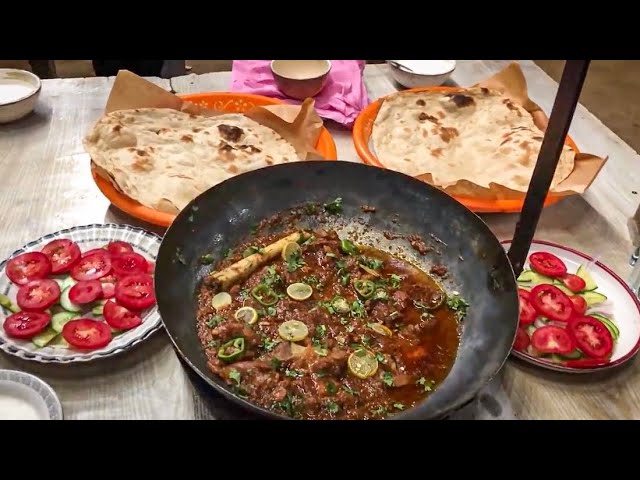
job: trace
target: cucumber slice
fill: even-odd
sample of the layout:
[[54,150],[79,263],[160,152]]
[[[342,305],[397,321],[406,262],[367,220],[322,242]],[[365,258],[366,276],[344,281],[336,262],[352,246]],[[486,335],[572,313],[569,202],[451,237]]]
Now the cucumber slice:
[[56,347],[69,348],[69,345],[66,341],[62,335],[57,335],[48,345],[51,347]]
[[59,332],[55,331],[52,326],[48,326],[45,330],[40,333],[32,338],[32,341],[35,346],[39,348],[43,348],[53,340],[57,336]]
[[558,355],[561,359],[566,360],[576,360],[582,358],[582,352],[576,349],[574,351],[567,354]]
[[533,282],[534,279],[536,274],[531,270],[524,270],[520,275],[517,280],[518,282],[523,283],[529,283]]
[[66,312],[61,312],[54,315],[51,320],[51,326],[56,333],[61,333],[64,326],[69,321],[80,317],[79,313],[70,312],[64,311]]
[[12,313],[18,313],[21,309],[15,304],[6,296],[2,294],[0,294],[0,306]]
[[600,293],[593,291],[586,291],[578,294],[584,298],[588,306],[596,305],[603,302],[607,300],[606,296]]
[[70,301],[69,296],[69,292],[72,286],[67,286],[62,292],[60,299],[60,303],[63,308],[68,312],[73,312],[77,313],[82,311],[82,307],[74,304]]
[[70,276],[67,276],[59,278],[54,278],[54,279],[58,284],[60,288],[61,292],[62,291],[68,287],[75,285],[77,282]]
[[589,273],[584,265],[582,265],[577,269],[576,275],[583,279],[586,285],[585,286],[584,291],[592,291],[597,289],[597,285],[593,279],[590,273]]
[[94,316],[98,316],[103,315],[103,311],[104,307],[103,305],[97,305],[92,308],[91,312]]
[[577,294],[568,288],[560,281],[556,279],[553,280],[553,285],[564,293],[569,296],[573,296]]
[[607,328],[610,332],[615,342],[619,339],[620,333],[619,329],[612,320],[608,318],[601,314],[596,313],[589,315],[592,317],[597,319],[603,323]]
[[536,329],[535,325],[531,324],[529,326],[528,324],[526,331],[529,336],[532,336]]
[[127,330],[123,330],[113,329],[112,327],[112,336],[116,336],[121,334],[125,332]]
[[545,326],[546,325],[546,321],[547,319],[542,317],[538,317],[533,324],[535,328],[540,328]]

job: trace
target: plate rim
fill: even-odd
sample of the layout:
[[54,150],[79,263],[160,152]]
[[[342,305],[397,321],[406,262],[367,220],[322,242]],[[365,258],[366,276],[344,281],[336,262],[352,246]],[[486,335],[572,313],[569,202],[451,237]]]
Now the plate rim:
[[[53,417],[51,412],[48,408],[49,414],[49,418],[46,420],[64,420],[64,410],[62,406],[62,403],[58,395],[51,385],[43,379],[35,375],[25,371],[7,368],[8,369],[0,369],[0,381],[5,381],[13,383],[17,383],[35,392],[38,396],[44,400],[47,407],[51,406],[54,408]],[[9,378],[2,378],[5,376],[14,376],[20,379],[28,379],[40,385],[43,390],[45,391],[49,398],[45,398],[39,391],[24,382]],[[48,404],[50,400],[51,405]]]
[[[511,354],[527,362],[546,369],[566,373],[574,373],[581,374],[598,372],[616,368],[630,361],[640,350],[640,334],[635,344],[627,354],[614,361],[598,367],[586,368],[576,368],[560,366],[541,361],[529,355],[512,350]],[[535,244],[544,245],[564,250],[592,262],[603,270],[622,286],[624,290],[632,299],[640,317],[640,299],[633,292],[627,283],[615,272],[609,267],[598,260],[594,261],[593,257],[574,248],[570,247],[546,240],[541,240],[534,238],[531,243],[531,247]],[[513,239],[499,241],[503,245],[512,243]]]
[[[157,323],[141,336],[132,338],[128,343],[107,352],[93,354],[81,357],[64,357],[33,353],[16,347],[10,342],[0,337],[0,351],[24,360],[47,364],[59,364],[82,363],[94,361],[119,355],[146,340],[153,334],[164,327],[156,306],[156,310],[151,319]],[[161,243],[162,237],[155,233],[142,228],[128,224],[108,223],[92,223],[90,224],[77,225],[46,234],[25,244],[21,247],[15,250],[0,262],[0,270],[4,269],[9,261],[17,255],[23,253],[35,245],[47,239],[81,230],[104,228],[109,228],[119,230],[127,230],[143,234],[152,238]]]

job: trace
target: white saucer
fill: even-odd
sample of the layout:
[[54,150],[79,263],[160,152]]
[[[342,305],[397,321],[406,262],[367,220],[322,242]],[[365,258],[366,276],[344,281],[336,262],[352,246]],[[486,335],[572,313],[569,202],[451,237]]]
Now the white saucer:
[[62,406],[54,390],[46,383],[34,375],[19,371],[11,370],[0,370],[0,420],[63,420]]

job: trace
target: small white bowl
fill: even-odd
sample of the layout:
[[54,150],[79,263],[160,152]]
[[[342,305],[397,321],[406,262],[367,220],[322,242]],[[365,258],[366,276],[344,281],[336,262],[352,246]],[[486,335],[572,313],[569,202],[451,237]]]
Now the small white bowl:
[[29,71],[17,69],[6,69],[0,69],[0,123],[8,123],[19,119],[31,113],[34,109],[41,90],[41,81],[39,77]]
[[280,91],[289,97],[300,100],[314,97],[320,93],[326,85],[332,66],[331,61],[327,60],[273,60],[271,63],[271,70],[276,84]]
[[456,67],[456,60],[387,60],[392,76],[398,83],[407,88],[414,88],[440,86],[447,81],[452,74]]
[[0,370],[0,420],[63,420],[63,413],[61,403],[54,390],[46,382],[35,376],[18,370]]

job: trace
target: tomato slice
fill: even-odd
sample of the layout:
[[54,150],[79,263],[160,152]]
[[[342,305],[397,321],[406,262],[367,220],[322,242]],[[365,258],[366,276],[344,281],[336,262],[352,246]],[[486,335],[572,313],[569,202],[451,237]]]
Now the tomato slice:
[[7,335],[14,338],[25,339],[31,338],[41,332],[49,325],[51,318],[49,314],[42,312],[36,312],[22,311],[11,315],[4,320],[3,327]]
[[44,310],[56,303],[60,296],[61,292],[58,283],[53,280],[47,279],[36,279],[20,287],[16,297],[18,306],[23,310],[35,311]]
[[51,273],[52,267],[50,260],[43,252],[28,252],[19,255],[7,262],[6,273],[9,279],[14,283],[18,285],[24,285],[33,280],[46,277]]
[[573,317],[569,322],[567,327],[569,333],[575,341],[579,349],[586,355],[592,358],[603,359],[609,356],[612,352],[614,343],[610,332],[603,323],[593,317],[587,316]]
[[105,304],[103,312],[106,322],[115,329],[124,330],[135,328],[142,323],[141,317],[133,313],[126,308],[117,304],[113,301],[109,301]]
[[527,290],[520,288],[518,288],[518,296],[521,298],[525,300],[529,300],[530,298],[530,292]]
[[531,344],[536,350],[542,353],[549,353],[566,354],[572,352],[576,347],[576,342],[564,328],[552,325],[546,325],[535,330],[531,338]]
[[89,350],[101,348],[109,344],[112,338],[111,328],[105,322],[92,320],[85,318],[73,320],[66,323],[63,328],[62,333],[63,338],[71,345],[77,348],[82,349]]
[[153,275],[155,270],[155,262],[149,261],[147,261],[147,269],[146,273]]
[[519,327],[517,331],[514,343],[513,348],[518,351],[525,351],[530,343],[530,339],[528,333],[523,328]]
[[582,291],[586,286],[585,280],[578,276],[573,274],[565,273],[560,279],[565,286],[574,293],[578,293]]
[[560,277],[567,273],[567,266],[556,256],[547,252],[537,252],[530,255],[529,260],[532,269],[541,274],[550,277]]
[[96,280],[108,274],[111,270],[112,265],[110,255],[105,250],[99,249],[102,251],[97,251],[80,259],[80,260],[71,270],[71,275],[74,279],[79,281]]
[[142,310],[151,306],[155,303],[155,299],[153,282],[153,278],[147,274],[139,274],[125,277],[116,284],[115,293],[115,298],[120,305],[133,310]]
[[133,247],[129,243],[122,241],[111,241],[107,246],[108,251],[111,255],[116,256],[124,253],[133,252]]
[[562,322],[567,322],[571,316],[573,311],[572,302],[567,295],[555,286],[547,284],[541,284],[536,286],[531,290],[530,297],[530,301],[534,308],[542,315],[551,320]]
[[519,299],[519,325],[524,326],[534,323],[538,315],[536,310],[529,301],[521,297]]
[[80,281],[71,288],[69,292],[69,298],[73,304],[81,305],[93,302],[101,298],[103,291],[102,283],[97,280],[89,280],[85,281]]
[[51,273],[56,274],[68,272],[81,257],[81,252],[79,246],[74,242],[68,239],[58,239],[50,242],[43,247],[42,251],[50,260],[52,267]]
[[113,258],[113,269],[115,274],[119,276],[125,276],[146,273],[148,268],[146,259],[141,255],[131,252],[123,253]]
[[572,303],[573,309],[576,315],[581,316],[586,312],[587,308],[587,304],[585,299],[578,295],[573,296],[568,297]]

